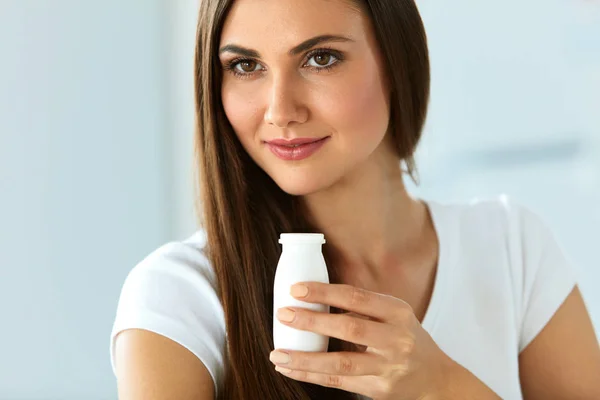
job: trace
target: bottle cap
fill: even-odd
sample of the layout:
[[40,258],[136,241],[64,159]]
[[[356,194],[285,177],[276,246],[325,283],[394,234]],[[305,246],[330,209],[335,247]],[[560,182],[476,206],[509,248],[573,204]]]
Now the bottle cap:
[[324,236],[324,234],[289,233],[282,233],[280,236],[279,243],[284,244],[322,244],[326,243]]

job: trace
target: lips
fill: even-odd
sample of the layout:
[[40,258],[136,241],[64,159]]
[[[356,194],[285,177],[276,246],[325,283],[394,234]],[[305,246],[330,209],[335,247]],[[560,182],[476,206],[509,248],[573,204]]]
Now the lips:
[[289,140],[281,139],[277,139],[266,142],[266,144],[274,155],[283,160],[290,161],[297,161],[308,158],[316,152],[327,142],[330,137],[328,136],[323,138],[297,138]]

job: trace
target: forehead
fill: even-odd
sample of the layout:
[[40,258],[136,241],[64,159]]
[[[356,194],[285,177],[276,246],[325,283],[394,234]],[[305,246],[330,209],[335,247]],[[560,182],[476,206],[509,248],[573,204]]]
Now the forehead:
[[283,46],[286,51],[300,40],[323,34],[343,34],[357,40],[366,35],[368,30],[368,21],[352,0],[235,0],[225,20],[220,40],[220,45],[232,42],[248,45],[257,48],[268,46]]

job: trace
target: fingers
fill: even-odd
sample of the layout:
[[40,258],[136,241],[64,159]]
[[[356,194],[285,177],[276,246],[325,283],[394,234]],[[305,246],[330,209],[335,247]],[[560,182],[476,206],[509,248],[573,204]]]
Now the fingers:
[[287,369],[277,366],[275,369],[284,375],[295,380],[305,382],[316,384],[321,386],[330,387],[373,398],[378,392],[372,389],[377,388],[376,376],[355,376],[333,375],[293,370]]
[[385,362],[380,356],[371,353],[337,352],[326,353],[320,352],[313,353],[311,352],[305,352],[281,350],[271,351],[270,360],[276,365],[297,371],[311,372],[323,374],[351,376],[374,375],[384,374]]
[[291,295],[306,302],[324,304],[354,312],[360,314],[385,322],[401,324],[407,320],[414,317],[413,309],[406,302],[394,297],[377,293],[363,289],[348,285],[340,284],[329,284],[317,282],[303,282],[303,283],[292,286]]
[[402,335],[402,329],[392,325],[363,319],[344,314],[333,314],[316,312],[301,308],[282,308],[277,311],[277,318],[284,324],[297,329],[309,331],[361,345],[378,348],[386,346],[399,336]]

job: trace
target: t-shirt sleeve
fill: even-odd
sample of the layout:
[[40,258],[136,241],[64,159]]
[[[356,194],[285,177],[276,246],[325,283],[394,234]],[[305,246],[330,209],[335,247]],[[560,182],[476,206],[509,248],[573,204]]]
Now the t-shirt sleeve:
[[519,288],[520,312],[520,326],[519,351],[524,350],[544,328],[574,288],[576,284],[575,272],[554,235],[540,217],[525,207],[513,207],[513,218],[517,219],[516,223],[520,231],[520,258],[522,270],[519,279],[521,283]]
[[214,273],[200,249],[185,243],[171,243],[160,248],[134,267],[128,275],[121,290],[116,316],[111,335],[110,352],[112,369],[115,374],[115,339],[119,332],[133,328],[148,330],[164,336],[178,343],[196,355],[208,369],[217,390],[224,368],[225,325],[222,307],[217,295]]

